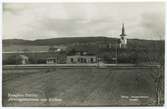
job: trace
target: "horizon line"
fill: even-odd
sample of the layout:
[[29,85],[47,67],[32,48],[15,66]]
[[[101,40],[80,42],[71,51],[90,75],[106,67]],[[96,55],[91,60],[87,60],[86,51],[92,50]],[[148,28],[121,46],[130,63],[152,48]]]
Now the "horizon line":
[[[37,39],[27,39],[17,38],[13,38],[9,39],[11,38],[4,39],[6,38],[2,38],[2,40],[24,40],[31,41],[42,40],[53,39],[66,38],[96,38],[101,37],[108,38],[119,39],[121,38],[114,37],[100,36],[77,36],[79,37],[71,36],[64,36],[66,37],[62,37],[48,38],[43,38],[39,39],[41,38]],[[150,40],[155,41],[166,40],[161,38],[162,39],[150,39],[136,38],[127,38],[128,41],[128,39],[132,40],[130,39],[134,40],[132,39],[139,40]]]

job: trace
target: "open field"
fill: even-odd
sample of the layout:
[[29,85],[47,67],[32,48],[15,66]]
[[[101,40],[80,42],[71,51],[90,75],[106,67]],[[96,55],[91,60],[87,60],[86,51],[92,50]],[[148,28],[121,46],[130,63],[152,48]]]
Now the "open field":
[[[41,51],[48,51],[50,47],[51,46],[45,46],[31,45],[14,45],[10,46],[3,46],[3,51],[4,53],[7,52],[11,53],[10,52],[12,53],[13,52],[17,52],[21,51],[24,52],[25,50],[30,51],[40,52]],[[65,49],[65,46],[58,46],[54,45],[54,47],[61,48],[61,49]]]
[[57,68],[75,68],[73,69],[78,68],[89,68],[87,67],[92,68],[92,67],[95,68],[93,67],[100,68],[106,68],[104,69],[109,68],[110,70],[110,68],[114,69],[112,68],[121,69],[123,68],[128,69],[126,68],[131,69],[141,68],[139,69],[146,68],[144,69],[149,68],[158,69],[162,66],[158,64],[151,65],[147,64],[137,64],[139,65],[133,64],[111,64],[99,63],[95,63],[91,64],[85,63],[87,64],[34,64],[18,65],[3,65],[3,69],[5,70],[18,69],[46,69],[50,68],[54,69]]
[[[114,69],[110,68],[106,69],[104,68],[102,69],[94,67],[88,68],[81,68],[65,69],[61,68],[53,69],[27,69],[25,70],[21,69],[3,70],[3,106],[89,106],[96,106],[100,105],[105,106],[111,105],[109,106],[133,105],[154,105],[155,99],[155,89],[153,80],[150,75],[153,71],[158,71],[155,69],[138,69],[140,68],[132,69]],[[38,96],[34,98],[43,99],[49,99],[54,98],[55,101],[26,101],[22,102],[14,101],[8,101],[8,94],[34,94]]]

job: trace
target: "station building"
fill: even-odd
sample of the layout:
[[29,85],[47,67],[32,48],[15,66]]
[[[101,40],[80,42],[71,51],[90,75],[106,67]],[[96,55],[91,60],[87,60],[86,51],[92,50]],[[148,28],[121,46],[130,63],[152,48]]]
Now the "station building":
[[72,55],[68,55],[67,58],[67,62],[65,63],[70,64],[77,64],[90,63],[97,63],[97,56],[93,54],[89,54],[86,52],[77,52],[76,54]]

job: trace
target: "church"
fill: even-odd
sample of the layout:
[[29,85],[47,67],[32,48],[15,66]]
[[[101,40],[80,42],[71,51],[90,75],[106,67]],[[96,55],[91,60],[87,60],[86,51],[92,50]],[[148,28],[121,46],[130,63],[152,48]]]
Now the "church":
[[127,46],[127,40],[125,36],[127,36],[125,32],[125,28],[123,23],[122,25],[122,33],[120,34],[120,38],[119,47],[122,48],[126,48]]

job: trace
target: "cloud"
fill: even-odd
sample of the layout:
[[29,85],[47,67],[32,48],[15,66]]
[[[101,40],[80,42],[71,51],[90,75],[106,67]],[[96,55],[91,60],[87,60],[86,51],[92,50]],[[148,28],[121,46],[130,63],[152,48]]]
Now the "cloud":
[[42,4],[38,3],[28,4],[4,3],[3,24],[3,28],[4,38],[8,38],[35,39],[41,39],[59,37],[66,37],[71,36],[75,37],[82,36],[101,36],[101,35],[113,37],[119,37],[121,30],[121,25],[123,22],[125,23],[126,31],[128,35],[127,38],[154,39],[159,39],[158,37],[154,37],[151,35],[157,35],[157,33],[164,34],[164,3],[63,3],[59,3],[49,4],[51,3]]
[[160,37],[158,38],[163,37],[164,37],[165,33],[165,14],[163,13],[159,14],[161,13],[144,13],[142,17],[142,21],[141,23],[144,28],[149,31],[151,32],[149,33],[155,33],[153,34],[157,36],[155,37]]

